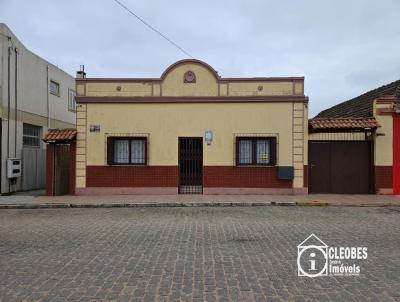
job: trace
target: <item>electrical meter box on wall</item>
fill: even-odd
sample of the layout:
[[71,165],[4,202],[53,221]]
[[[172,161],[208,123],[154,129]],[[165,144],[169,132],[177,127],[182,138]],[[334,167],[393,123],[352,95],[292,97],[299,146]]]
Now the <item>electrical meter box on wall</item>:
[[7,161],[7,178],[16,178],[21,176],[21,159],[17,158],[8,158]]
[[293,180],[294,176],[294,167],[292,166],[279,166],[278,169],[278,178],[282,180]]

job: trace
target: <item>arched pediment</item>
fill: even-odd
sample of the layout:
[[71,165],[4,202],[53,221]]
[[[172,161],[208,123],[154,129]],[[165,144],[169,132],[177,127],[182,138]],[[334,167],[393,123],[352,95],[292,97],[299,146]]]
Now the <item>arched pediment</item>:
[[188,59],[179,61],[171,65],[165,70],[161,76],[162,86],[161,92],[162,96],[217,96],[218,94],[219,77],[217,72],[209,65],[203,61],[192,59]]

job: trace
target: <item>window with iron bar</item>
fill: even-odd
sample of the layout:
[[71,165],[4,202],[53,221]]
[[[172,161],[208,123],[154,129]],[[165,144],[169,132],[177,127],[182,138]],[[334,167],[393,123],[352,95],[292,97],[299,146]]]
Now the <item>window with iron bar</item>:
[[23,126],[23,146],[36,147],[40,147],[40,142],[41,142],[40,138],[41,134],[41,128],[42,127],[24,123]]
[[147,165],[147,137],[107,137],[107,163],[110,165]]
[[236,137],[236,166],[251,166],[255,165],[266,166],[272,166],[276,165],[276,137]]

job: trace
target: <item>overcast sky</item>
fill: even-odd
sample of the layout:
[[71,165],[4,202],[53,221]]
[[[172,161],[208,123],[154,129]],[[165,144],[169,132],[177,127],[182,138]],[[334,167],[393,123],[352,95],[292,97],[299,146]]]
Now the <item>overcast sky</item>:
[[[227,0],[203,0],[199,1],[167,0],[120,0],[136,13],[181,46],[196,58],[206,61],[224,77],[281,76],[305,76],[305,94],[310,97],[310,117],[323,109],[372,89],[400,78],[400,0],[337,0],[333,1],[311,0],[306,1],[296,0],[246,0],[241,1]],[[89,77],[159,77],[167,66],[186,56],[126,12],[112,0],[24,0],[0,0],[0,22],[6,23],[27,48],[73,75],[82,63]]]

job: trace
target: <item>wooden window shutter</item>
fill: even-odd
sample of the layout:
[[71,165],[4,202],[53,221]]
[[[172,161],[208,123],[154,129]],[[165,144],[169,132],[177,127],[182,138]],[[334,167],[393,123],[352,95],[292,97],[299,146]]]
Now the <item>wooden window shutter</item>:
[[270,142],[271,142],[270,147],[270,151],[271,163],[269,164],[273,165],[276,165],[277,163],[277,138],[275,137],[271,137]]
[[112,137],[107,137],[107,163],[108,165],[112,165],[114,162],[114,141]]

